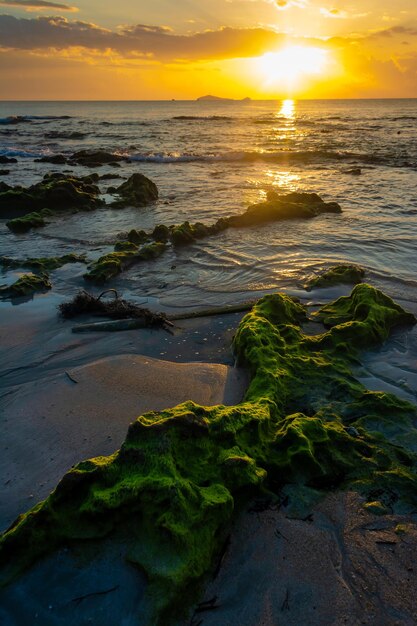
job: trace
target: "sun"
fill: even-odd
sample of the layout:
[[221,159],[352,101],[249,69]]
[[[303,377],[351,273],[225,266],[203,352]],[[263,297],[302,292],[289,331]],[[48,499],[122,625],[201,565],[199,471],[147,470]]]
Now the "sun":
[[278,85],[289,90],[297,88],[309,77],[319,76],[325,73],[328,62],[328,51],[319,47],[294,45],[285,47],[279,51],[267,53],[258,59],[256,64],[259,71],[265,78],[265,85],[270,87]]

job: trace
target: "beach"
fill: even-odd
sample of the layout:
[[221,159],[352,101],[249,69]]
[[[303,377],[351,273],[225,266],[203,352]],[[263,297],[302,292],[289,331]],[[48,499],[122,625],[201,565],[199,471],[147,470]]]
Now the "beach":
[[[416,542],[416,515],[411,494],[416,449],[417,347],[417,284],[414,273],[416,203],[415,100],[401,102],[315,103],[119,103],[63,104],[58,115],[54,103],[1,103],[4,156],[12,160],[5,185],[22,185],[35,203],[55,202],[52,193],[69,184],[80,206],[43,214],[44,223],[20,233],[6,225],[28,212],[19,208],[0,220],[3,298],[0,304],[2,458],[0,466],[0,527],[5,533],[6,574],[25,561],[23,546],[30,545],[30,563],[23,564],[19,580],[1,591],[5,625],[36,624],[144,624],[196,624],[303,624],[414,624],[417,610],[413,597],[414,571],[408,557]],[[173,326],[110,332],[73,332],[74,327],[104,319],[89,313],[65,320],[58,309],[81,289],[111,300],[122,298],[172,319]],[[44,288],[21,297],[5,293],[25,272],[45,280]],[[333,279],[316,284],[331,267],[353,267],[363,272],[357,280]],[[294,501],[304,501],[298,485],[307,485],[304,510],[293,512]],[[59,573],[56,585],[41,594],[38,585]],[[59,259],[53,268],[33,265],[33,259]],[[311,461],[305,458],[302,439],[312,437]],[[401,591],[396,595],[383,581],[391,576]],[[241,312],[224,313],[224,307],[248,303]],[[301,449],[294,465],[283,450]],[[17,517],[46,499],[27,519]],[[294,487],[289,504],[284,504],[287,485]],[[22,116],[19,123],[4,122],[10,114]],[[47,542],[47,532],[54,548],[36,550]],[[286,424],[282,442],[274,432]],[[26,598],[26,607],[17,609],[22,593]],[[89,472],[97,472],[91,493]],[[282,558],[289,568],[276,566]]]

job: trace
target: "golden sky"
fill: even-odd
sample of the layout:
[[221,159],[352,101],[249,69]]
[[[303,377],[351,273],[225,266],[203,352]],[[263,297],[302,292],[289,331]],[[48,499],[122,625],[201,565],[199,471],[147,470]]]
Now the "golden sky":
[[210,93],[225,97],[280,98],[284,97],[315,98],[352,98],[417,97],[417,0],[396,0],[394,5],[386,0],[232,0],[123,0],[114,3],[101,0],[75,0],[71,3],[42,0],[0,0],[0,99],[191,99]]

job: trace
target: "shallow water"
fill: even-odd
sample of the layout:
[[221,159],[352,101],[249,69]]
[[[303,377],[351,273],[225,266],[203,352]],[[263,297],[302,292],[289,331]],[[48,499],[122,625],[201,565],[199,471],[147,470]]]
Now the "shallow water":
[[[149,229],[158,222],[173,223],[186,219],[212,222],[220,216],[242,211],[249,203],[261,200],[269,188],[285,192],[297,189],[319,192],[325,199],[339,201],[344,211],[341,216],[325,215],[308,222],[299,220],[230,231],[192,247],[165,255],[147,267],[141,264],[116,281],[128,296],[155,297],[168,306],[181,301],[181,305],[235,300],[247,293],[299,285],[307,275],[334,261],[354,261],[365,266],[370,281],[395,296],[417,301],[417,281],[413,267],[417,250],[416,234],[417,220],[417,100],[379,101],[326,101],[226,103],[178,102],[73,103],[0,103],[0,154],[17,156],[19,164],[7,166],[11,172],[3,181],[25,185],[36,181],[47,171],[61,171],[68,167],[34,163],[36,155],[68,153],[84,148],[100,148],[128,155],[134,160],[116,171],[126,176],[137,170],[156,181],[162,195],[158,204],[144,209],[105,210],[71,216],[32,233],[16,237],[1,224],[0,245],[3,254],[38,255],[47,248],[52,254],[75,250],[87,252],[92,258],[108,248],[102,245],[117,234],[132,227]],[[56,277],[55,289],[67,293],[71,282],[82,284],[79,267]],[[346,175],[342,170],[356,165],[364,168],[361,176]],[[7,123],[9,115],[28,116],[18,124]],[[75,167],[75,173],[88,173],[87,168]],[[103,166],[99,173],[115,171]]]
[[[110,283],[127,297],[155,308],[166,309],[234,303],[281,289],[308,299],[325,300],[335,295],[331,289],[308,294],[301,288],[306,277],[336,262],[355,262],[365,267],[368,281],[416,311],[417,305],[417,278],[414,271],[417,248],[417,100],[382,100],[378,101],[302,101],[230,103],[206,102],[70,102],[66,103],[0,102],[0,154],[18,157],[18,164],[0,166],[11,171],[1,179],[8,183],[26,185],[38,181],[46,172],[68,170],[68,166],[35,163],[34,158],[46,154],[69,154],[79,149],[99,148],[128,155],[133,161],[117,169],[105,166],[96,170],[101,174],[112,172],[126,177],[139,170],[156,182],[160,191],[159,203],[142,209],[105,209],[53,219],[48,226],[24,235],[13,235],[0,220],[0,254],[20,257],[85,252],[90,260],[112,249],[111,242],[118,233],[135,228],[151,229],[157,223],[173,224],[186,219],[211,223],[221,216],[242,212],[250,203],[262,200],[269,189],[285,192],[294,190],[315,191],[328,201],[339,201],[344,212],[339,215],[326,214],[312,220],[294,220],[248,228],[232,229],[189,247],[168,251],[157,260],[135,266]],[[52,272],[53,294],[41,297],[45,307],[56,305],[53,299],[72,296],[83,283],[84,266],[76,263]],[[22,306],[29,322],[33,304],[31,299],[0,304],[0,313]],[[15,270],[1,273],[0,284],[10,284],[20,274]],[[362,167],[361,176],[351,176],[344,171],[351,167]],[[73,167],[75,174],[92,173],[89,168]],[[18,123],[9,123],[11,115],[25,117]],[[103,192],[115,181],[101,182]],[[416,358],[413,348],[408,358]]]

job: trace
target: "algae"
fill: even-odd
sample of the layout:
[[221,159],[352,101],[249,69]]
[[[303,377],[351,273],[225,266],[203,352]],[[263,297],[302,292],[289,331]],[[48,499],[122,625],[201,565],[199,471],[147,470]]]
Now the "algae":
[[41,181],[27,188],[17,186],[0,192],[0,217],[13,220],[25,216],[29,213],[39,212],[45,208],[55,211],[66,211],[91,210],[103,206],[104,202],[99,197],[100,191],[95,183],[96,177],[78,177],[68,174],[55,173],[45,175]]
[[140,173],[135,173],[126,181],[117,188],[112,188],[108,191],[118,195],[119,199],[114,201],[111,206],[118,208],[122,208],[127,206],[142,207],[154,202],[158,199],[158,189],[155,183]]
[[[302,494],[305,507],[324,490],[336,487],[358,489],[364,496],[369,508],[411,510],[417,506],[417,455],[404,443],[399,447],[375,429],[368,430],[365,421],[369,406],[385,422],[396,423],[399,414],[411,426],[416,417],[416,408],[388,394],[378,395],[376,401],[351,372],[362,348],[380,344],[397,325],[415,323],[415,318],[377,290],[365,284],[356,286],[351,296],[326,306],[317,314],[331,327],[315,337],[305,334],[302,327],[308,310],[298,301],[280,293],[260,299],[241,322],[234,339],[236,358],[250,369],[251,381],[243,402],[236,406],[202,407],[190,401],[161,412],[149,412],[133,421],[121,449],[112,455],[84,461],[69,471],[48,498],[17,519],[0,541],[0,581],[5,584],[40,557],[67,542],[104,537],[123,528],[132,544],[128,559],[143,569],[149,582],[148,599],[155,610],[148,624],[166,625],[175,621],[183,613],[218,554],[229,526],[241,504],[264,488],[278,496],[284,487],[290,499]],[[358,323],[362,328],[357,338]]]
[[49,278],[48,273],[42,273],[38,275],[34,274],[23,274],[16,282],[9,286],[0,289],[0,295],[12,298],[30,295],[38,291],[46,291],[52,288]]
[[22,233],[27,232],[33,228],[38,228],[46,225],[45,217],[51,216],[52,212],[48,209],[45,208],[38,212],[34,212],[27,214],[22,217],[15,218],[6,222],[6,226],[12,231],[16,233]]
[[56,257],[41,257],[22,259],[16,259],[5,256],[0,256],[0,265],[6,268],[12,269],[19,268],[26,268],[34,270],[47,271],[57,269],[69,263],[85,263],[86,259],[84,254],[69,253],[65,255]]
[[362,282],[365,275],[364,269],[355,265],[338,265],[330,268],[321,274],[309,280],[305,287],[308,292],[315,288],[323,288],[341,284],[347,284],[354,285]]
[[98,260],[91,264],[88,272],[84,274],[85,280],[98,284],[102,284],[114,277],[133,265],[142,261],[153,259],[161,255],[165,249],[165,244],[159,242],[155,242],[145,245],[140,248],[132,242],[118,242],[115,247],[115,251],[102,256]]

